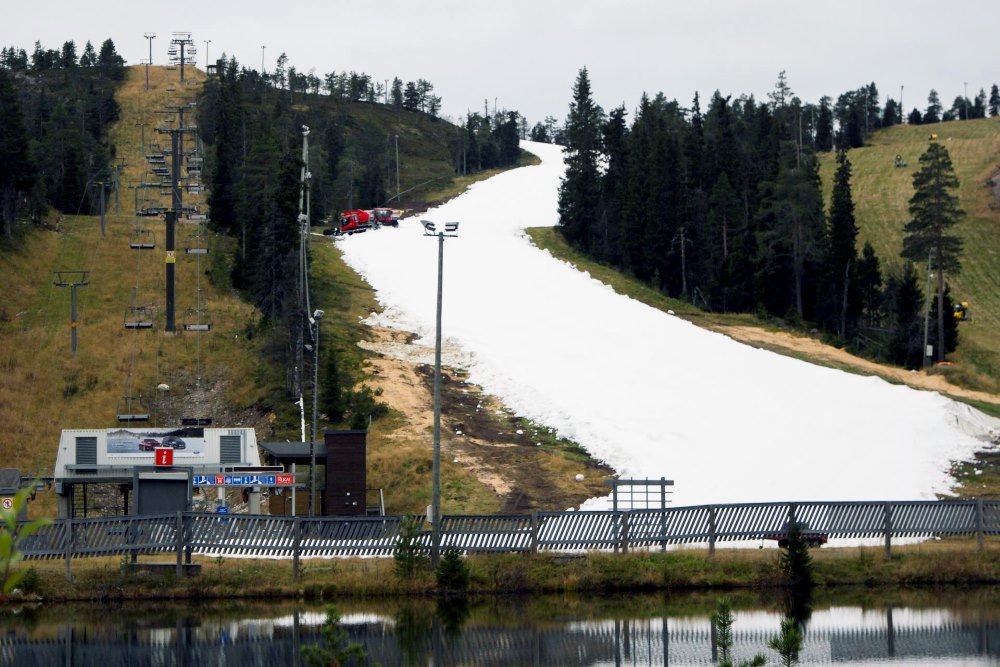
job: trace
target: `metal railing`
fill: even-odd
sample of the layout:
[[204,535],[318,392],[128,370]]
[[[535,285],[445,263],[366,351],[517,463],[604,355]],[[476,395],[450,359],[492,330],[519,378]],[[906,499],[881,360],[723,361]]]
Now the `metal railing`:
[[[948,536],[975,536],[981,547],[985,536],[1000,535],[1000,500],[965,500],[957,501],[808,502],[707,505],[649,510],[538,512],[525,515],[442,516],[441,528],[442,549],[457,549],[466,553],[499,552],[631,551],[681,544],[706,544],[712,553],[718,543],[759,541],[785,532],[792,521],[830,539],[874,539],[883,541],[888,558],[893,538],[924,538]],[[173,515],[96,518],[58,520],[28,538],[19,546],[27,559],[66,558],[68,571],[71,558],[119,555],[135,560],[139,555],[175,553],[179,569],[183,555],[189,563],[192,555],[294,558],[308,557],[392,556],[405,517],[301,517],[258,515],[228,515],[180,512]],[[420,535],[419,546],[431,549],[430,530]]]

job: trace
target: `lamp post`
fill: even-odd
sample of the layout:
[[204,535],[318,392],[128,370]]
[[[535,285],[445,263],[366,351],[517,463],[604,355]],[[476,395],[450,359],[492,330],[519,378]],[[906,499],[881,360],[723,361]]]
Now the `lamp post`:
[[422,220],[426,236],[438,236],[438,261],[437,284],[435,360],[434,393],[433,399],[434,407],[432,484],[432,506],[431,510],[432,538],[431,565],[436,568],[439,561],[440,551],[440,423],[441,401],[441,352],[442,328],[443,257],[444,240],[446,236],[453,237],[457,236],[458,222],[446,222],[444,230],[438,231],[434,222]]
[[205,44],[205,68],[207,73],[210,62],[209,59],[209,50],[208,46],[213,40],[209,39],[207,40],[203,40]]
[[310,443],[310,472],[309,495],[309,517],[315,516],[316,452],[315,454],[318,407],[318,357],[320,334],[320,323],[325,314],[323,310],[316,309],[310,319],[314,336],[313,343],[314,360],[312,421]]

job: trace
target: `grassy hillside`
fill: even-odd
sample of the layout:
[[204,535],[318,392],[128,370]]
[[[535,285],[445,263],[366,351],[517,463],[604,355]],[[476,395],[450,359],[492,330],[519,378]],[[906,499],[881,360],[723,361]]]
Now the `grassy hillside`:
[[[874,133],[868,146],[850,151],[849,158],[853,166],[852,189],[860,231],[859,245],[870,241],[884,265],[901,264],[902,228],[909,219],[908,202],[913,193],[912,176],[919,167],[919,157],[926,149],[930,133],[936,133],[939,141],[948,149],[960,183],[959,193],[961,204],[967,215],[955,230],[964,240],[965,247],[961,274],[948,277],[955,301],[969,301],[974,321],[960,324],[960,347],[952,357],[955,366],[947,371],[954,382],[996,393],[1000,391],[1000,279],[1000,202],[987,182],[1000,171],[1000,121],[999,117],[987,119],[919,126],[898,126]],[[829,197],[835,164],[832,155],[824,161],[821,174]],[[897,153],[908,165],[900,169],[893,166]]]
[[[228,267],[234,248],[232,239],[209,235],[210,254],[199,261],[182,250],[199,231],[197,223],[181,222],[177,228],[176,297],[177,329],[181,329],[188,309],[196,308],[198,289],[213,321],[211,333],[165,333],[164,221],[157,217],[142,217],[139,224],[155,236],[156,249],[139,251],[128,248],[136,223],[132,205],[168,205],[156,189],[137,192],[132,186],[144,180],[145,163],[141,148],[143,126],[147,153],[152,142],[169,147],[169,139],[154,130],[163,120],[157,112],[178,96],[195,97],[204,81],[202,73],[189,68],[182,87],[177,70],[150,67],[150,89],[146,90],[145,67],[132,67],[117,95],[122,117],[110,132],[118,157],[125,160],[117,212],[114,195],[109,196],[106,234],[102,238],[98,217],[51,214],[47,227],[26,233],[17,246],[2,253],[0,280],[6,291],[0,312],[0,466],[20,469],[23,474],[51,475],[60,431],[67,428],[105,428],[117,426],[117,411],[123,395],[157,396],[154,425],[176,424],[182,416],[212,416],[218,425],[257,427],[258,439],[298,437],[298,418],[293,433],[275,432],[275,413],[298,412],[284,395],[285,370],[266,363],[259,314],[228,286]],[[432,199],[447,199],[468,185],[452,178],[446,124],[361,104],[344,112],[349,134],[376,129],[380,137],[399,132],[401,189],[432,181],[403,198],[414,207]],[[355,343],[362,334],[357,319],[377,308],[370,288],[340,262],[335,248],[324,242],[315,254],[322,265],[314,286],[314,302],[326,308],[322,348],[360,355]],[[53,286],[54,271],[87,270],[88,285],[78,288],[78,352],[71,355],[70,290]],[[149,306],[155,314],[153,330],[127,330],[124,326],[125,311],[132,305]],[[32,513],[52,514],[55,498],[46,493],[32,505]],[[185,205],[205,205],[205,195],[185,195]],[[169,385],[169,391],[157,391],[159,384]]]

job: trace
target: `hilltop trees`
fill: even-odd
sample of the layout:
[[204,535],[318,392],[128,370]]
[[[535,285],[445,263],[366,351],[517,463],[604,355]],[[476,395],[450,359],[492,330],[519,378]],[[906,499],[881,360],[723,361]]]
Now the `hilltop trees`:
[[4,128],[0,136],[0,204],[2,211],[4,234],[8,240],[13,239],[13,229],[20,202],[25,196],[36,177],[34,166],[29,153],[29,139],[15,88],[11,76],[7,71],[0,69],[0,127]]
[[24,50],[7,47],[0,50],[0,197],[5,237],[12,238],[15,219],[26,217],[38,224],[50,206],[67,213],[89,213],[95,210],[100,191],[93,184],[98,181],[112,181],[112,149],[108,144],[106,134],[111,123],[118,119],[119,111],[114,98],[115,86],[124,76],[124,62],[115,50],[112,40],[106,40],[98,58],[89,41],[82,57],[77,57],[75,43],[67,40],[60,49],[46,49],[37,41],[30,58]]
[[[928,260],[937,277],[937,341],[945,341],[945,275],[960,272],[960,259],[963,244],[961,238],[950,233],[951,228],[965,215],[959,205],[958,197],[950,192],[959,186],[948,151],[944,146],[936,142],[931,142],[927,150],[920,158],[920,168],[913,176],[914,193],[909,202],[909,210],[913,218],[905,225],[902,256],[912,261]],[[945,345],[936,345],[938,361],[944,361]]]

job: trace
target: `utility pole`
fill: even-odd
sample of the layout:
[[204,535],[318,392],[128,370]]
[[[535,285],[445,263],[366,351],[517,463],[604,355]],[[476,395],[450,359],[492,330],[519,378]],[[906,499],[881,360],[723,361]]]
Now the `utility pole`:
[[209,57],[209,49],[208,45],[213,41],[209,39],[207,40],[203,40],[205,44],[205,69],[207,73],[210,64]]
[[71,331],[71,349],[74,356],[77,350],[77,288],[89,285],[88,275],[88,271],[57,271],[54,275],[54,287],[71,287],[71,319],[70,323]]
[[397,204],[399,203],[400,189],[399,166],[398,136],[398,134],[394,135],[395,143],[395,154],[397,190],[396,200],[397,198]]
[[144,133],[144,129],[147,123],[143,122],[138,122],[133,125],[141,128],[141,142],[140,146],[142,155],[145,156],[146,150],[145,146]]
[[265,67],[265,53],[266,45],[262,45],[261,47],[262,51],[262,60],[261,73],[262,77],[266,74]]
[[923,341],[923,367],[926,368],[932,358],[932,354],[929,350],[928,339],[929,319],[931,300],[931,270],[932,254],[933,250],[928,252],[927,275],[927,281],[925,305],[924,330]]

